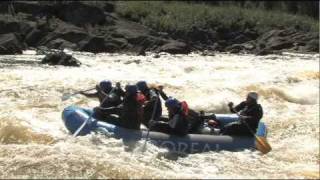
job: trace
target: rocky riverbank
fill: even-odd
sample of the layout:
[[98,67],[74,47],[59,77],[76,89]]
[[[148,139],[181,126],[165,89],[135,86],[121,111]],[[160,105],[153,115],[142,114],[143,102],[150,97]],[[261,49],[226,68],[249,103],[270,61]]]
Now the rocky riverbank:
[[299,26],[291,27],[281,27],[262,33],[260,33],[254,29],[237,30],[218,28],[208,30],[195,27],[187,34],[182,34],[178,32],[168,33],[158,32],[122,16],[116,13],[115,9],[116,4],[113,2],[64,2],[48,3],[23,1],[12,4],[9,1],[0,3],[0,54],[17,54],[21,53],[23,49],[35,48],[40,49],[67,49],[97,53],[104,52],[118,52],[135,53],[140,55],[144,55],[146,51],[159,52],[167,52],[173,54],[186,54],[192,51],[215,51],[237,53],[251,53],[259,55],[264,55],[272,53],[278,53],[282,51],[309,52],[319,52],[319,34],[314,32],[308,32],[301,30]]

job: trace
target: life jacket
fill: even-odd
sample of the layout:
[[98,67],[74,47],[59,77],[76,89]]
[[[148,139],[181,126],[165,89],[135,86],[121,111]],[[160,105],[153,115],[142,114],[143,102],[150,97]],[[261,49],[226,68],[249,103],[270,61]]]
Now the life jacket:
[[189,112],[189,109],[188,105],[186,101],[182,101],[181,104],[181,108],[184,116],[188,116]]
[[136,98],[137,102],[141,105],[143,105],[146,101],[147,100],[145,96],[140,92],[138,92]]

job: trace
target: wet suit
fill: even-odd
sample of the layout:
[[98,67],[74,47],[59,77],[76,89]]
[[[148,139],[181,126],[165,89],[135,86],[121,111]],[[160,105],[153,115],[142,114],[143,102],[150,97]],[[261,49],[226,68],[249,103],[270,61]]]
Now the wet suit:
[[151,121],[150,128],[151,131],[163,132],[163,133],[179,135],[182,136],[187,134],[188,132],[188,125],[186,117],[181,109],[179,109],[173,114],[169,114],[169,118],[165,118],[163,117],[162,116],[161,121]]
[[108,92],[101,90],[98,86],[96,87],[97,91],[93,93],[80,92],[87,97],[92,98],[98,98],[100,103],[100,106],[104,108],[116,106],[120,105],[122,101],[122,99],[121,99],[124,95],[125,94],[123,90],[119,87],[114,87],[109,91]]
[[[143,112],[141,104],[139,103],[137,99],[137,95],[133,95],[129,96],[125,96],[122,103],[119,105],[115,107],[107,107],[109,108],[98,107],[94,108],[95,116],[95,117],[99,119],[115,125],[130,129],[135,129],[139,131],[142,118]],[[115,115],[120,116],[117,118],[111,115]]]
[[103,101],[101,102],[100,106],[104,108],[112,107],[120,105],[122,103],[122,99],[125,95],[125,92],[119,87],[114,87],[107,95]]
[[143,94],[146,98],[146,103],[145,103],[143,108],[144,114],[142,123],[147,127],[149,126],[149,122],[152,118],[153,110],[155,106],[155,103],[157,103],[156,108],[155,114],[153,118],[153,120],[159,120],[162,114],[162,106],[161,101],[158,94],[159,94],[158,90],[157,90],[154,88],[149,88],[142,92]]
[[96,86],[96,92],[92,93],[82,92],[79,93],[87,97],[92,98],[98,98],[100,103],[102,103],[105,98],[109,92],[104,92],[106,91],[101,90],[99,86]]
[[234,113],[240,112],[240,115],[247,116],[249,117],[236,122],[235,122],[227,124],[222,130],[222,134],[227,135],[239,135],[252,136],[249,129],[248,128],[245,123],[247,123],[251,129],[255,132],[256,132],[260,120],[263,116],[263,110],[260,104],[258,104],[255,102],[251,104],[249,104],[245,101],[244,101],[240,103],[240,104],[233,108],[230,108],[230,111]]
[[[208,116],[201,115],[200,113],[192,109],[187,110],[189,111],[185,118],[186,118],[187,121],[185,122],[188,122],[188,133],[192,133],[195,134],[200,133],[199,130],[199,129],[206,119],[214,118],[215,120],[215,116],[214,115]],[[158,91],[163,100],[167,100],[168,98],[168,96],[162,91]],[[166,120],[165,118],[161,118],[161,120]]]

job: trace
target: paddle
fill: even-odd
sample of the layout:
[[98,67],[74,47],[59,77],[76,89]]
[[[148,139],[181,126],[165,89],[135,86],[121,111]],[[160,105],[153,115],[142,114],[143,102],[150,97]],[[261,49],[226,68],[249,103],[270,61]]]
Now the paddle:
[[[151,117],[150,121],[153,121],[154,119],[154,118],[156,111],[157,106],[159,98],[158,96],[155,102],[154,108],[152,113],[152,117]],[[149,126],[147,133],[147,134],[144,145],[143,146],[142,151],[143,153],[146,149],[147,142],[149,135],[150,131],[150,127]]]
[[92,117],[93,113],[92,113],[89,118],[85,120],[81,126],[77,129],[73,135],[73,137],[76,137],[79,133],[84,127],[87,123]]
[[[266,138],[257,136],[247,123],[247,122],[243,120],[242,122],[246,125],[252,135],[254,135],[255,138],[257,143],[256,145],[257,149],[263,153],[264,154],[266,154],[272,150],[271,146],[270,145],[267,141]],[[244,118],[248,116],[243,116],[238,113],[236,113],[240,118]]]
[[61,99],[63,101],[67,100],[73,96],[78,94],[82,92],[85,92],[90,91],[96,89],[94,88],[90,88],[92,89],[88,89],[83,91],[78,91],[74,93],[70,94],[71,93],[64,93]]

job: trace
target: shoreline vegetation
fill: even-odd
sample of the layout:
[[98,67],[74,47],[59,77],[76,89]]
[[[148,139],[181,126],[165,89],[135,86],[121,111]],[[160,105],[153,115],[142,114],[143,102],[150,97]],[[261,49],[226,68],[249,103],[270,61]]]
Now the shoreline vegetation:
[[319,18],[315,15],[319,13],[319,7],[312,6],[320,3],[316,1],[286,1],[274,2],[260,1],[256,2],[252,1],[217,1],[213,2],[205,1],[84,1],[80,2],[72,1],[5,1],[0,4],[0,54],[20,54],[25,49],[40,49],[44,53],[53,49],[66,49],[96,53],[103,52],[133,53],[144,56],[146,51],[158,53],[163,52],[174,54],[185,54],[196,51],[205,52],[216,52],[247,53],[259,55],[274,54],[283,52],[314,53],[319,53]]
[[260,34],[276,28],[287,27],[294,27],[299,26],[300,29],[307,32],[319,32],[319,21],[309,16],[289,13],[277,10],[268,10],[248,8],[243,8],[233,4],[216,6],[205,4],[192,4],[181,1],[165,1],[167,2],[159,1],[131,1],[123,2],[119,1],[116,10],[118,14],[129,19],[140,23],[157,31],[171,32],[180,31],[186,32],[191,30],[194,26],[198,28],[209,29],[215,29],[218,27],[234,30],[244,30],[247,28],[255,28]]

